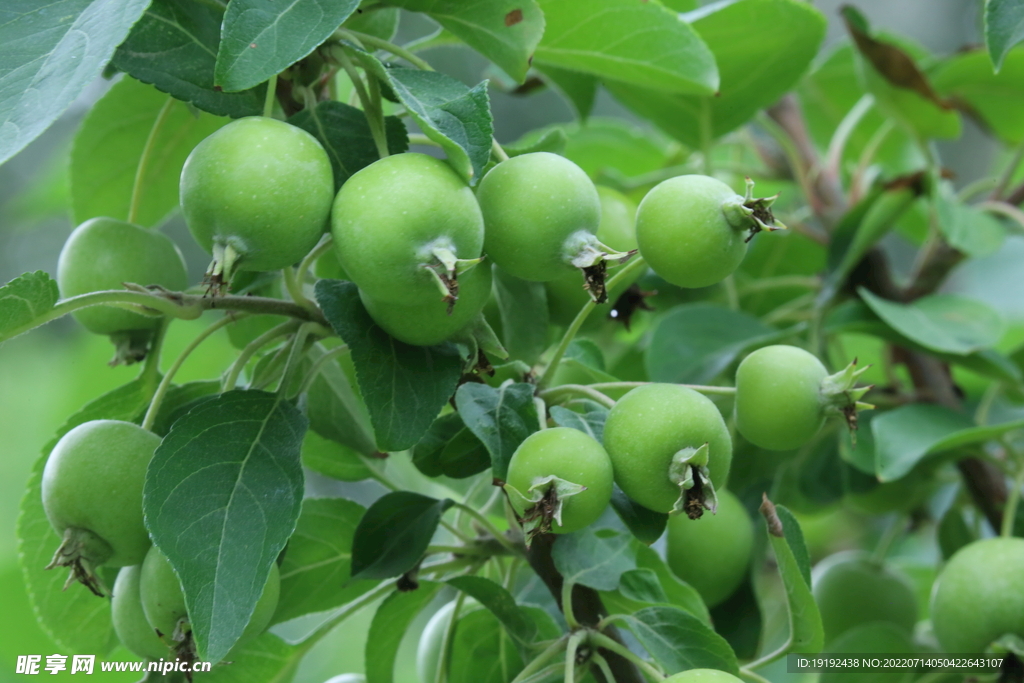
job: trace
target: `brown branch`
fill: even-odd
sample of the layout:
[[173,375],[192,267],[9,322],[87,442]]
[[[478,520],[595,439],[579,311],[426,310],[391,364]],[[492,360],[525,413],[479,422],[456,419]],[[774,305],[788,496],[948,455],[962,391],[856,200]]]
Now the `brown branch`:
[[1023,183],[1012,191],[1006,199],[1006,202],[1012,205],[1017,206],[1024,204],[1024,183]]
[[[542,534],[534,538],[527,556],[528,561],[533,569],[549,589],[561,609],[563,578],[556,568],[552,555],[552,548],[556,538],[553,534]],[[598,592],[586,586],[574,585],[572,593],[572,607],[574,616],[581,625],[594,627],[607,614]],[[616,653],[601,649],[600,653],[607,661],[615,680],[606,682],[598,667],[592,667],[592,672],[599,683],[645,683],[644,677],[632,663]],[[610,626],[604,629],[603,633],[618,642],[623,642],[616,629]]]

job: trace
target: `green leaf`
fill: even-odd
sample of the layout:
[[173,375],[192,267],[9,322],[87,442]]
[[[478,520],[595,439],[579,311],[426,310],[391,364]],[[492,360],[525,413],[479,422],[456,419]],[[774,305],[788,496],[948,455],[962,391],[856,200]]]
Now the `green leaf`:
[[440,522],[442,514],[455,503],[449,499],[439,500],[408,491],[395,491],[384,495],[372,504],[357,526],[352,546],[352,579],[381,579],[397,577],[411,569],[421,560]]
[[816,653],[821,651],[824,639],[824,632],[819,611],[811,591],[808,555],[799,524],[790,512],[782,506],[774,506],[766,499],[760,510],[767,520],[769,539],[775,554],[776,560],[787,598],[790,632],[782,651],[789,653]]
[[899,479],[911,471],[924,457],[995,439],[1009,431],[1024,427],[1024,418],[992,425],[976,426],[968,416],[936,405],[920,403],[900,407],[875,417],[871,424],[872,433],[875,441],[875,470],[879,479],[884,482]]
[[24,274],[0,287],[0,342],[10,339],[32,329],[37,325],[35,321],[52,310],[60,297],[57,282],[42,270]]
[[214,85],[214,72],[220,41],[220,30],[224,12],[194,0],[154,0],[114,55],[112,65],[137,79],[198,108],[216,115],[236,118],[262,114],[267,85],[239,92],[224,92]]
[[995,71],[999,72],[1005,58],[1010,49],[1016,44],[1024,40],[1024,0],[986,0],[984,24],[985,39]]
[[[447,680],[451,683],[507,683],[523,669],[523,663],[514,642],[509,636],[496,616],[487,610],[476,609],[462,612],[456,626],[449,653]],[[534,653],[525,653],[528,662]]]
[[400,22],[400,10],[379,5],[365,7],[350,16],[343,25],[343,28],[349,29],[390,41],[395,36]]
[[427,606],[444,584],[421,581],[418,589],[406,592],[397,591],[389,595],[378,608],[371,623],[365,649],[366,675],[366,683],[394,683],[394,666],[399,647],[408,628],[417,615]]
[[898,332],[928,349],[957,354],[965,354],[992,347],[999,341],[1005,330],[1005,322],[998,313],[979,301],[953,294],[940,294],[923,297],[909,304],[901,304],[888,301],[861,287],[858,292],[866,304],[887,324]]
[[[354,173],[378,160],[378,152],[366,116],[362,110],[336,101],[319,102],[314,109],[304,109],[288,119],[289,123],[305,130],[318,139],[327,153],[332,165],[336,191]],[[404,123],[398,117],[386,116],[385,121],[385,130],[389,152],[395,154],[406,152],[409,146],[407,133]]]
[[664,315],[654,329],[645,357],[645,363],[650,379],[656,382],[689,383],[706,383],[720,374],[738,357],[751,349],[769,344],[788,335],[765,325],[758,319],[748,314],[704,303],[678,305]]
[[976,119],[991,133],[1007,144],[1015,146],[1024,143],[1024,48],[1018,48],[1007,53],[999,73],[993,73],[988,56],[981,50],[961,52],[942,62],[931,76],[932,83],[939,92],[949,97],[970,116]]
[[958,201],[951,191],[935,193],[933,200],[939,229],[950,245],[972,258],[977,258],[991,254],[1001,247],[1006,236],[1006,230],[998,220],[991,215]]
[[492,475],[503,481],[507,475],[508,464],[514,452],[525,439],[538,428],[538,418],[533,398],[534,386],[526,383],[506,384],[496,388],[484,384],[467,383],[458,388],[455,397],[455,403],[465,425],[484,444],[491,456]]
[[621,576],[618,591],[625,597],[631,600],[656,604],[668,603],[668,599],[654,571],[649,569],[638,569],[626,572]]
[[[761,109],[771,105],[796,84],[816,54],[825,34],[826,22],[824,16],[810,4],[793,0],[733,0],[709,5],[684,16],[693,26],[710,49],[718,66],[721,82],[716,95],[702,96],[664,93],[641,87],[629,78],[604,83],[617,99],[641,116],[650,120],[671,136],[696,149],[744,124]],[[765,29],[785,25],[786,31]]]
[[712,95],[719,85],[714,56],[691,26],[674,13],[655,3],[640,3],[629,0],[592,0],[586,3],[571,2],[564,0],[539,0],[547,24],[535,57],[537,62],[623,81],[643,87],[667,91]]
[[215,84],[230,92],[241,91],[258,85],[309,54],[329,37],[358,7],[360,0],[293,0],[287,4],[270,0],[232,0],[228,5],[223,21],[215,71]]
[[[182,168],[188,155],[197,144],[228,121],[202,112],[197,117],[187,105],[129,77],[125,77],[111,88],[88,113],[76,135],[71,153],[70,172],[73,219],[76,224],[103,215],[127,221],[133,201],[138,201],[135,223],[147,227],[159,226],[179,205],[179,185]],[[136,182],[140,183],[138,198],[133,197]],[[143,174],[136,180],[140,168]]]
[[356,50],[365,66],[391,90],[426,136],[441,146],[453,168],[468,181],[473,182],[481,177],[484,167],[488,163],[493,139],[493,125],[486,80],[471,89],[459,81],[442,73],[408,68],[386,66],[371,54]]
[[43,450],[34,466],[21,501],[17,523],[18,553],[26,589],[40,627],[60,648],[70,653],[105,654],[118,642],[113,632],[109,601],[98,598],[83,586],[73,585],[63,591],[67,574],[62,571],[44,570],[62,541],[50,524],[43,508],[41,493],[42,473],[49,454],[62,436],[78,425],[97,419],[111,419],[138,422],[145,410],[153,388],[135,380],[95,399],[69,418]]
[[204,661],[219,662],[241,635],[261,594],[271,566],[291,535],[300,511],[303,486],[300,451],[307,420],[297,409],[274,394],[257,391],[231,391],[205,402],[177,421],[156,451],[148,469],[143,502],[147,526],[156,544],[167,556],[181,581],[198,651]]
[[102,71],[118,46],[147,7],[151,0],[55,0],[42,5],[36,0],[11,0],[4,3],[3,19],[0,23],[0,114],[0,165],[10,158],[49,127]]
[[939,522],[936,532],[936,537],[943,559],[948,560],[961,548],[978,539],[975,534],[968,525],[960,508],[954,504],[943,515]]
[[278,623],[306,614],[328,610],[345,604],[357,598],[376,586],[376,581],[350,581],[353,539],[358,524],[366,511],[360,504],[344,499],[307,499],[303,501],[302,508],[295,530],[288,542],[280,568],[281,576],[281,593],[273,622]]
[[549,64],[538,64],[534,68],[542,77],[552,85],[569,101],[581,121],[588,118],[595,104],[599,83],[598,78],[590,74],[562,68]]
[[886,324],[863,302],[850,300],[832,309],[826,317],[826,329],[829,334],[848,332],[869,334],[885,339],[910,350],[929,353],[944,362],[959,365],[976,373],[1002,381],[1021,382],[1021,369],[1007,357],[993,350],[988,349],[964,355],[960,354],[936,352],[901,334],[895,329]]
[[373,474],[369,467],[355,450],[331,440],[322,437],[311,429],[304,436],[301,458],[304,466],[323,475],[340,481],[353,482],[372,478]]
[[477,437],[466,427],[458,413],[450,413],[441,416],[433,423],[427,433],[413,449],[413,464],[424,474],[430,477],[445,476],[457,479],[469,477],[484,471],[491,467],[491,457],[487,450]]
[[[317,377],[312,383],[307,393],[306,409],[310,422],[310,428],[319,435],[365,455],[373,455],[376,451],[367,409],[354,390],[338,362],[334,360],[324,363]],[[316,362],[324,355],[325,351],[314,346],[307,354],[311,361]]]
[[505,588],[491,580],[480,576],[460,576],[446,582],[475,599],[497,617],[520,647],[524,647],[533,644],[537,638],[537,626],[517,603],[514,597]]
[[692,669],[715,669],[738,675],[739,667],[735,654],[726,640],[712,630],[708,625],[689,613],[673,606],[659,605],[643,609],[624,619],[621,623],[632,632],[643,647],[669,675]]
[[[611,505],[622,521],[634,536],[646,545],[650,545],[657,541],[663,534],[667,524],[668,518],[667,514],[652,511],[631,500],[618,486],[614,485],[611,501]],[[556,407],[552,407],[552,418]]]
[[195,683],[251,683],[255,681],[275,681],[286,680],[290,668],[294,666],[300,653],[298,648],[285,642],[279,637],[269,632],[265,632],[252,640],[247,641],[232,651],[232,660],[230,665],[212,667],[211,672],[195,674],[194,679]]
[[592,437],[599,443],[603,443],[603,431],[609,410],[604,406],[588,399],[579,400],[577,405],[582,409],[582,413],[560,406],[551,406],[549,410],[551,418],[558,426],[576,429]]
[[552,555],[556,568],[566,581],[605,591],[611,591],[616,589],[623,573],[636,568],[636,551],[630,542],[632,537],[608,529],[598,530],[588,528],[577,532],[558,536],[554,544]]
[[495,265],[493,269],[494,296],[500,315],[503,345],[511,358],[532,364],[538,360],[540,355],[548,345],[548,330],[549,316],[546,290],[543,283],[530,282],[514,277]]
[[666,595],[669,604],[688,612],[707,624],[711,624],[708,609],[697,590],[676,576],[657,552],[653,549],[642,544],[638,541],[634,541],[633,546],[636,551],[637,565],[638,569],[649,569],[657,575],[662,588]]
[[564,131],[559,128],[551,128],[543,131],[539,137],[532,136],[529,142],[522,144],[518,142],[503,145],[505,152],[511,157],[538,152],[548,152],[563,156],[568,139]]
[[496,0],[480,3],[467,3],[462,0],[390,0],[390,4],[412,11],[425,13],[454,35],[492,61],[518,82],[523,83],[534,51],[544,32],[545,18],[534,0]]
[[350,347],[360,391],[368,409],[378,448],[386,452],[400,451],[412,447],[420,440],[455,390],[462,373],[462,362],[455,346],[450,344],[428,347],[406,345],[391,338],[372,320],[360,301],[357,287],[353,283],[334,280],[319,280],[315,287],[316,299],[332,327]]

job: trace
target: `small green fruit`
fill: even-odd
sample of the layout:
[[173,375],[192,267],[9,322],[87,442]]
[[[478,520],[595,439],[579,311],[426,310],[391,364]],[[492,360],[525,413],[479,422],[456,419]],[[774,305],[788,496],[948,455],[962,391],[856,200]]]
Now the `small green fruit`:
[[144,659],[155,660],[168,657],[171,650],[156,634],[146,619],[142,605],[140,591],[141,565],[134,565],[120,569],[114,585],[111,605],[113,626],[116,634],[123,645],[134,654]]
[[667,563],[677,576],[697,589],[708,606],[713,607],[725,601],[739,586],[746,576],[752,554],[754,537],[753,524],[741,502],[730,491],[717,491],[718,505],[714,515],[705,514],[700,519],[692,520],[681,515],[670,517],[667,529]]

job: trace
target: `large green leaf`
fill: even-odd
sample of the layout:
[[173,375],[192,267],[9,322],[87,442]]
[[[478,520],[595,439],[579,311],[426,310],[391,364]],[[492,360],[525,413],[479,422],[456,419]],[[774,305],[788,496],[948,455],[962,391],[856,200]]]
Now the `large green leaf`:
[[330,36],[358,7],[360,0],[293,0],[286,2],[271,0],[232,0],[228,5],[223,21],[215,71],[215,83],[228,92],[241,91],[258,85],[309,54]]
[[599,82],[596,76],[578,71],[560,68],[550,64],[538,64],[533,67],[541,76],[558,90],[570,103],[575,111],[578,118],[584,120],[588,118],[595,104]]
[[440,522],[442,513],[454,504],[450,499],[439,500],[409,491],[394,491],[383,496],[373,503],[359,522],[352,543],[352,561],[351,568],[353,578],[379,579],[396,577],[413,568],[422,558]]
[[543,36],[535,54],[538,62],[658,90],[713,95],[719,85],[714,56],[691,26],[658,3],[643,3],[632,0],[593,0],[583,3],[570,0],[540,0],[546,24]]
[[[311,430],[321,436],[365,455],[374,455],[375,447],[368,411],[337,361],[329,361],[322,365],[320,372],[309,388],[306,395],[306,408]],[[309,359],[315,362],[323,357],[325,351],[315,347],[308,352]]]
[[119,47],[112,60],[113,65],[132,76],[200,109],[214,114],[236,118],[261,114],[267,85],[239,92],[225,92],[214,85],[214,70],[220,42],[220,28],[224,13],[214,7],[192,0],[154,0],[143,16],[133,28],[127,39]]
[[928,455],[936,454],[995,439],[1008,432],[1024,427],[1024,418],[992,425],[978,426],[966,415],[933,404],[912,404],[889,411],[875,417],[870,423],[875,445],[875,471],[880,481],[891,481],[903,477]]
[[148,469],[143,501],[147,526],[155,542],[167,556],[181,581],[198,651],[203,660],[219,662],[240,637],[263,590],[269,571],[294,529],[299,515],[304,485],[299,453],[308,422],[296,407],[274,394],[257,391],[231,391],[199,405],[175,423],[156,451]]
[[511,593],[500,585],[489,579],[479,576],[461,576],[447,581],[451,585],[475,599],[494,614],[506,628],[511,636],[522,646],[532,645],[537,636],[537,625],[517,603]]
[[0,342],[7,340],[34,328],[39,317],[51,311],[59,299],[59,290],[56,282],[45,271],[36,271],[24,274],[0,287]]
[[735,674],[740,673],[736,656],[728,642],[703,621],[683,610],[669,605],[657,605],[645,608],[626,618],[622,622],[669,675],[692,669],[715,669]]
[[549,315],[546,290],[543,283],[529,282],[511,275],[495,264],[493,270],[493,291],[501,322],[502,342],[511,358],[532,364],[537,361],[548,344],[548,331]]
[[1009,50],[1016,44],[1024,40],[1024,0],[986,0],[984,29],[985,27],[985,37],[992,63],[998,72]]
[[147,227],[159,225],[178,207],[181,170],[188,155],[197,144],[226,123],[226,119],[203,113],[196,116],[187,105],[129,77],[125,77],[111,88],[89,112],[78,131],[72,148],[70,170],[73,219],[77,224],[94,217],[105,216],[126,220],[134,202],[137,211],[134,222]]
[[503,385],[497,389],[484,384],[468,382],[460,387],[455,396],[456,405],[464,423],[486,447],[491,456],[492,473],[495,478],[505,480],[508,464],[514,452],[525,439],[538,428],[537,410],[533,400],[534,386],[524,383]]
[[78,425],[97,419],[112,419],[137,422],[145,410],[153,388],[134,380],[94,400],[70,417],[46,446],[34,467],[21,502],[17,526],[19,558],[28,595],[40,626],[54,642],[69,653],[104,654],[110,651],[116,643],[112,625],[109,601],[98,598],[83,586],[74,585],[63,591],[67,574],[60,570],[44,570],[61,541],[51,526],[43,508],[41,493],[42,474],[47,458],[60,437]]
[[886,323],[901,334],[927,348],[942,352],[965,354],[992,347],[1000,340],[1005,329],[1005,322],[999,314],[981,302],[957,295],[940,294],[924,297],[910,304],[900,304],[883,299],[861,287],[859,293],[867,305]]
[[290,538],[280,567],[281,579],[280,597],[273,621],[282,622],[305,614],[324,611],[348,603],[373,588],[378,583],[374,581],[351,581],[352,545],[356,527],[366,511],[360,504],[344,499],[306,499],[293,534]]
[[1024,142],[1024,47],[1008,52],[998,74],[993,72],[987,55],[981,49],[959,53],[942,62],[933,72],[931,79],[936,90],[949,97],[960,107],[979,121],[990,132],[1008,145],[1018,145]]
[[591,527],[577,532],[558,536],[552,551],[552,556],[556,568],[566,581],[605,591],[615,590],[618,586],[622,575],[626,572],[636,568],[636,548],[632,545],[630,536],[607,529],[597,530]]
[[979,258],[996,252],[1003,243],[1006,236],[1006,228],[993,216],[958,200],[947,187],[942,191],[934,193],[932,200],[939,229],[950,245],[972,258]]
[[378,608],[371,623],[365,649],[366,675],[366,683],[392,683],[394,679],[394,667],[399,647],[410,624],[442,588],[443,584],[421,581],[418,589],[406,592],[397,591],[389,595]]
[[748,350],[771,343],[787,335],[764,324],[756,318],[748,314],[719,307],[712,304],[698,303],[677,306],[662,317],[652,335],[645,357],[645,365],[652,381],[680,383],[703,383],[713,379],[729,366],[739,355]]
[[319,280],[315,289],[317,300],[334,329],[350,347],[360,390],[367,407],[379,450],[388,452],[405,450],[415,445],[427,431],[442,408],[454,392],[462,372],[462,362],[455,346],[450,344],[431,347],[412,346],[396,341],[385,333],[369,316],[362,304],[355,284],[336,280]]
[[427,14],[443,27],[489,59],[520,83],[524,81],[535,49],[544,31],[545,17],[534,0],[492,0],[488,2],[467,3],[463,0],[389,0],[388,4]]
[[[618,486],[614,484],[611,502],[611,506],[624,524],[638,540],[648,545],[652,544],[658,540],[664,533],[668,520],[668,514],[653,511],[640,505],[628,497]],[[557,406],[551,409],[553,414]]]
[[[335,101],[319,102],[313,109],[304,109],[290,118],[288,122],[311,133],[323,146],[331,162],[336,190],[340,189],[341,185],[354,173],[378,160],[378,152],[365,113],[357,108]],[[408,150],[408,136],[404,123],[397,117],[389,116],[384,119],[388,149],[391,154],[398,154]]]
[[[697,149],[744,124],[762,108],[769,106],[793,87],[810,64],[824,38],[826,25],[825,17],[809,3],[792,0],[729,0],[710,5],[685,15],[714,54],[721,80],[717,95],[700,96],[664,93],[636,85],[628,79],[618,81],[606,80],[604,85],[625,105],[685,144]],[[772,30],[766,27],[785,27],[785,30]]]
[[5,0],[0,21],[0,164],[10,158],[49,127],[102,71],[114,52],[149,4],[150,0],[55,0],[42,4],[37,0]]

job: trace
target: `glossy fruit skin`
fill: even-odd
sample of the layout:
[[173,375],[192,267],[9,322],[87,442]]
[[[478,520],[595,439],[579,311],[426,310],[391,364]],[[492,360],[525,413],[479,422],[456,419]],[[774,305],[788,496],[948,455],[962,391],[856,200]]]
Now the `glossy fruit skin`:
[[985,539],[971,543],[957,551],[943,569],[933,588],[931,603],[931,616],[935,634],[946,653],[982,653],[991,642],[1008,633],[1024,637],[1024,538],[1014,537]]
[[533,433],[517,449],[509,462],[507,482],[525,495],[535,479],[553,475],[588,489],[563,501],[562,524],[552,523],[553,533],[570,533],[586,527],[598,519],[610,502],[613,484],[613,470],[607,452],[596,440],[580,431],[571,428],[557,427]]
[[459,175],[444,161],[419,153],[405,153],[386,157],[360,170],[345,182],[334,201],[331,228],[340,265],[353,281],[374,300],[412,305],[437,300],[440,295],[436,282],[422,265],[435,263],[432,248],[446,245],[460,260],[480,257],[484,239],[483,217],[472,191]]
[[[638,248],[635,227],[636,203],[628,197],[617,191],[603,186],[597,186],[601,209],[600,223],[596,235],[600,242],[620,252],[626,252]],[[580,272],[570,272],[545,283],[551,320],[557,324],[569,325],[583,306],[591,299],[584,287],[584,278]],[[623,282],[608,292],[608,299],[612,304],[633,282]],[[596,311],[587,322],[600,321],[602,317]]]
[[64,435],[53,449],[45,465],[42,480],[43,505],[52,526],[60,535],[69,527],[88,530],[108,544],[112,553],[102,564],[117,567],[141,564],[151,545],[143,520],[142,496],[147,466],[161,440],[159,436],[132,423],[110,420],[97,420],[81,424]]
[[716,514],[704,514],[700,519],[692,520],[683,515],[670,516],[667,528],[667,563],[674,573],[696,589],[710,608],[721,603],[737,589],[746,576],[752,554],[754,537],[753,523],[741,502],[729,490],[716,491],[718,502]]
[[867,554],[856,551],[835,553],[817,564],[812,573],[813,595],[819,607],[827,643],[853,628],[862,624],[878,621],[891,622],[911,634],[918,617],[918,610],[913,585],[907,577],[894,569],[872,561]]
[[724,671],[709,669],[692,669],[687,671],[681,672],[664,679],[663,683],[743,683],[740,679]]
[[546,152],[537,152],[514,157],[495,166],[481,181],[477,195],[486,225],[485,251],[494,263],[516,277],[529,281],[546,282],[575,270],[568,260],[575,255],[572,245],[579,246],[578,240],[569,238],[579,232],[578,238],[593,237],[597,231],[601,216],[601,204],[596,188],[584,171],[568,159]]
[[751,443],[770,450],[790,450],[804,445],[817,434],[825,420],[820,390],[822,382],[828,375],[826,368],[813,354],[797,347],[782,345],[775,345],[762,348],[748,355],[739,365],[736,375],[736,394],[735,409],[737,430]]
[[405,343],[420,346],[428,346],[442,343],[464,328],[484,307],[491,295],[492,270],[483,262],[459,277],[459,297],[451,313],[447,313],[448,305],[438,296],[432,300],[416,305],[409,305],[387,302],[379,302],[366,295],[365,291],[360,290],[360,297],[370,316],[391,336]]
[[604,443],[613,464],[616,482],[627,495],[641,505],[657,512],[670,512],[680,495],[680,488],[670,480],[668,475],[673,456],[680,450],[709,444],[709,468],[711,481],[718,490],[727,484],[732,458],[732,440],[722,417],[712,400],[686,387],[670,384],[649,384],[632,390],[619,400],[609,413],[604,430]]
[[[164,636],[166,642],[170,643],[172,635],[180,620],[187,617],[187,610],[184,596],[178,577],[165,554],[153,545],[142,565],[140,584],[140,593],[143,610],[150,626]],[[262,633],[268,626],[277,606],[280,590],[280,572],[275,562],[271,567],[264,590],[242,635],[236,645]]]
[[239,254],[236,269],[260,271],[276,270],[295,264],[312,249],[325,231],[334,193],[333,174],[327,154],[315,138],[303,130],[278,120],[262,117],[247,117],[229,123],[198,144],[186,160],[180,180],[181,204],[188,227],[196,240],[206,251],[213,253],[215,244],[230,245]]
[[[91,292],[124,289],[125,282],[143,285],[160,285],[170,290],[182,291],[188,284],[186,265],[176,245],[165,235],[119,220],[101,217],[88,220],[77,227],[69,237],[60,254],[57,270],[57,282],[62,297],[67,298]],[[155,329],[161,319],[114,307],[94,306],[73,312],[73,316],[91,332],[108,335],[129,331]]]
[[745,255],[747,232],[742,225],[732,225],[722,209],[722,205],[729,202],[742,204],[744,198],[738,195],[726,184],[716,179],[701,175],[686,175],[669,179],[654,187],[642,200],[637,211],[636,230],[641,255],[656,273],[670,283],[687,288],[705,287],[718,283],[734,272]]
[[141,658],[155,660],[168,657],[170,653],[168,646],[161,641],[146,619],[141,601],[140,592],[141,565],[126,566],[119,571],[114,585],[111,606],[113,627],[118,638],[129,651]]

